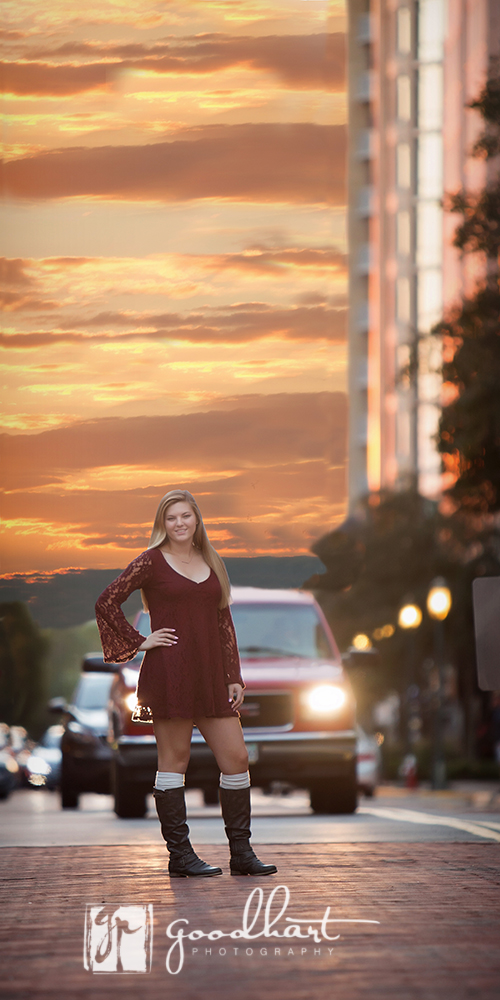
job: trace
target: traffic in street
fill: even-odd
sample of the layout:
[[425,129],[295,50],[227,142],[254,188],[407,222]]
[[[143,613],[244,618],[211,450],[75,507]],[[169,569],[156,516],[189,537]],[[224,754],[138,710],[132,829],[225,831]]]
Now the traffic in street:
[[[380,784],[373,797],[360,796],[356,812],[346,815],[319,815],[312,813],[308,793],[298,790],[285,795],[266,795],[258,788],[252,788],[253,824],[253,840],[255,844],[334,843],[406,843],[460,841],[500,843],[500,783],[458,782],[440,793],[425,787],[410,789],[391,784]],[[112,796],[87,793],[81,794],[79,809],[62,809],[59,793],[37,788],[16,790],[1,806],[0,846],[26,847],[128,844],[162,844],[152,795],[147,798],[148,812],[144,818],[121,819],[115,815]],[[188,818],[194,844],[225,844],[225,837],[218,805],[205,805],[201,791],[193,789],[186,792]]]

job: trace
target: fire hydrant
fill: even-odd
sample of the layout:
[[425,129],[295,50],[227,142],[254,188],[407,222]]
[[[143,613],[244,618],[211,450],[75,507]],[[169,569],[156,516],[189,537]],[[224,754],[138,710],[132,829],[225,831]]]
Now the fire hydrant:
[[409,788],[414,788],[418,786],[417,767],[417,757],[413,754],[406,754],[398,770],[399,776],[405,779],[405,786]]

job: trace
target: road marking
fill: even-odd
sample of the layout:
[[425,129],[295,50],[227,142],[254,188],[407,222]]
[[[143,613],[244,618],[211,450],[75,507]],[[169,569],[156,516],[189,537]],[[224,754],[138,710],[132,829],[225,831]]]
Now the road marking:
[[489,827],[496,830],[500,830],[500,823],[499,823],[492,821],[480,820],[476,819],[474,822],[479,825]]
[[390,808],[361,806],[357,808],[357,813],[365,813],[384,818],[417,824],[438,825],[451,827],[488,839],[500,842],[500,833],[486,827],[472,822],[465,821],[452,817],[430,814],[418,811],[401,808]]

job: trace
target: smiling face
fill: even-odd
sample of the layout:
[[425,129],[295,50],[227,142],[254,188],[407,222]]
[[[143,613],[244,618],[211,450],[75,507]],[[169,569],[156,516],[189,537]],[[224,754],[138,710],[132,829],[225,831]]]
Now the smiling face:
[[166,542],[191,542],[195,533],[197,525],[197,519],[194,510],[188,502],[182,501],[177,501],[169,505],[165,513],[165,526],[167,537]]

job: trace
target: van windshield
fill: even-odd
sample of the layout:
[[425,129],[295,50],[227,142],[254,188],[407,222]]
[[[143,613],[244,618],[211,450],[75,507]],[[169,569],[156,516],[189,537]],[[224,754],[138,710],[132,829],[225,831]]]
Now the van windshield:
[[335,655],[315,608],[309,605],[271,603],[267,604],[249,603],[235,603],[230,606],[235,626],[240,653],[243,657],[274,658],[295,657],[317,659],[333,659]]
[[114,675],[106,673],[96,673],[84,673],[80,680],[73,699],[74,705],[80,709],[94,710],[106,708],[110,690]]

